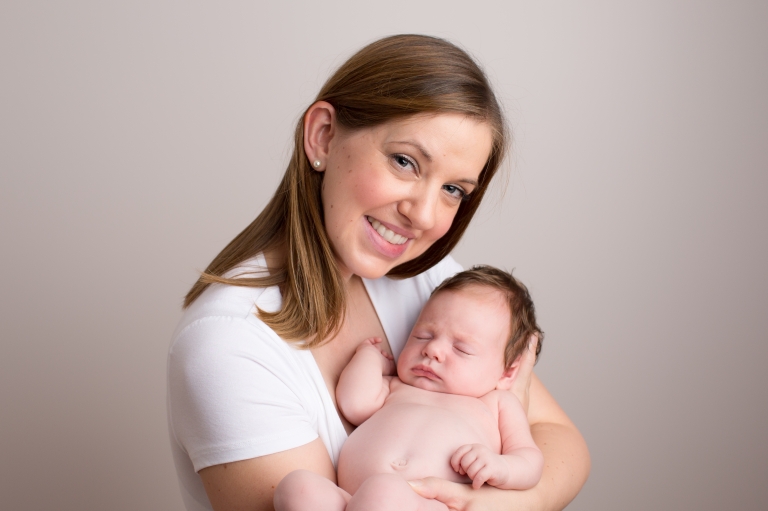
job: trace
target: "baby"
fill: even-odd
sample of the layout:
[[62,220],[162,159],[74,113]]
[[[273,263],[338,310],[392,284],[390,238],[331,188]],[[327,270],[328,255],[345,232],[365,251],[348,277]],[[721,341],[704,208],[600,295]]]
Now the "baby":
[[279,511],[320,510],[334,511],[373,510],[447,510],[445,504],[420,497],[406,482],[431,475],[458,482],[471,482],[475,489],[486,483],[502,489],[529,489],[540,480],[544,458],[532,439],[525,410],[509,390],[516,374],[521,355],[532,335],[538,335],[538,354],[543,336],[536,322],[533,304],[527,289],[510,274],[488,266],[478,266],[447,279],[433,293],[419,317],[397,362],[397,377],[392,356],[382,349],[377,337],[362,342],[337,384],[337,404],[344,416],[354,425],[359,425],[342,447],[338,464],[338,487],[320,475],[301,470],[288,474],[275,491],[275,508]]

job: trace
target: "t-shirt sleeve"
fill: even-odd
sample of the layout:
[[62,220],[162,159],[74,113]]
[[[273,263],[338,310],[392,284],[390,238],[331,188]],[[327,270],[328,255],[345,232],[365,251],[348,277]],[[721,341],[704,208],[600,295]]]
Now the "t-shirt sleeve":
[[196,471],[209,466],[271,454],[304,445],[319,437],[312,416],[303,405],[303,395],[312,384],[300,370],[302,353],[288,346],[263,324],[237,317],[205,317],[190,324],[177,336],[170,350],[168,362],[169,384],[168,404],[171,433],[190,458]]
[[457,273],[463,271],[463,268],[451,255],[447,256],[439,263],[425,273],[425,276],[431,287],[430,293],[447,278],[451,277]]

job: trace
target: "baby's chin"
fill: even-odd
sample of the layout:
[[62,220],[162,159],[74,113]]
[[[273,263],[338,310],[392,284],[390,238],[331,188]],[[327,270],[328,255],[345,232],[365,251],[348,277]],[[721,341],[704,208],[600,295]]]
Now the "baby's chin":
[[477,395],[473,393],[467,393],[465,389],[451,388],[450,386],[446,386],[443,381],[436,381],[423,377],[412,377],[405,380],[400,380],[413,387],[432,392],[454,395],[472,397],[480,397],[485,394]]
[[424,390],[435,392],[450,393],[443,388],[442,382],[435,381],[425,377],[421,377],[410,375],[409,377],[403,378],[401,376],[401,381],[410,386]]

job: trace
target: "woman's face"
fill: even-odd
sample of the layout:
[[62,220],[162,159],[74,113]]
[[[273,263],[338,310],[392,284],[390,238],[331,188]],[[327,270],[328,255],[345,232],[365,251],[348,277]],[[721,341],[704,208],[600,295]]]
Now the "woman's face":
[[460,114],[418,115],[372,128],[352,131],[337,131],[329,143],[322,189],[322,198],[326,229],[343,276],[347,278],[356,275],[366,278],[379,278],[396,266],[419,256],[448,231],[463,198],[476,188],[479,175],[490,154],[492,137],[489,125]]

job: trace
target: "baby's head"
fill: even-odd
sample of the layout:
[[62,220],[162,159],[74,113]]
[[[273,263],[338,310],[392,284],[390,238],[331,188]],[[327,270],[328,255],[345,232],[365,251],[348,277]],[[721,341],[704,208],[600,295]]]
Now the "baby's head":
[[534,333],[539,339],[536,355],[540,352],[543,335],[536,321],[533,303],[526,287],[510,274],[489,266],[477,266],[459,273],[439,285],[423,309],[398,360],[398,376],[406,383],[426,390],[479,397],[495,389],[509,389],[518,369],[520,357]]

